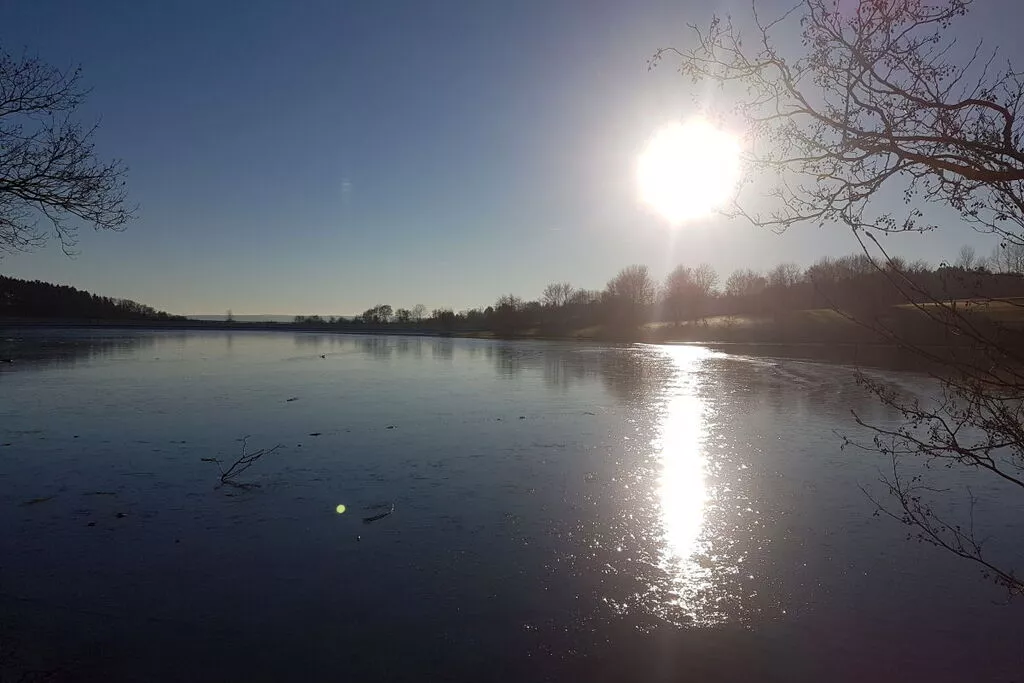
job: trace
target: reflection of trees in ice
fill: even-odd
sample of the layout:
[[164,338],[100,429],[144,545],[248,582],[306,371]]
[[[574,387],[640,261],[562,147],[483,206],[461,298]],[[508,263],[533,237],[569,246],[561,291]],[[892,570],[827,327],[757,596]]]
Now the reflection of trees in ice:
[[188,337],[187,333],[116,330],[55,330],[27,329],[5,333],[0,341],[0,357],[12,359],[13,369],[71,366],[80,362],[106,359],[131,358],[142,352],[159,354],[159,350],[168,346],[179,347],[185,344]]

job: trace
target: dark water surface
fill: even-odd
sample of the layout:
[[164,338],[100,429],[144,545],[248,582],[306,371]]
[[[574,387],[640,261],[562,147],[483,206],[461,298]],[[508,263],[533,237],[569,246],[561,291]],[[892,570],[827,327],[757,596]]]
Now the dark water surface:
[[[839,432],[855,434],[850,409],[881,422],[893,418],[855,383],[849,367],[733,356],[688,346],[626,346],[280,333],[0,330],[0,384],[0,681],[30,671],[54,671],[54,680],[166,681],[359,680],[909,681],[1020,680],[1024,665],[1024,614],[966,563],[907,539],[905,528],[877,516],[860,486],[875,492],[883,460],[841,448]],[[1024,516],[979,479],[972,490],[991,503],[979,512],[1007,552],[1020,551]],[[240,477],[253,488],[218,487],[218,465],[203,459],[234,460],[246,435],[249,450],[282,445]],[[902,391],[925,395],[934,389],[926,378],[890,372],[881,376]],[[394,513],[371,523],[362,520],[394,505]]]

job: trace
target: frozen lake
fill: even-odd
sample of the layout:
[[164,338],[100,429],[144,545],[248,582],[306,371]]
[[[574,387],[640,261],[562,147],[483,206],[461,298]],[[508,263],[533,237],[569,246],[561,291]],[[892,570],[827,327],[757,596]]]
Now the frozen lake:
[[[877,492],[881,459],[839,448],[842,433],[856,434],[851,408],[882,422],[893,418],[856,383],[848,367],[727,355],[692,346],[625,346],[295,333],[0,329],[0,384],[0,679],[30,671],[56,671],[56,680],[461,680],[692,680],[707,681],[1016,680],[1024,664],[1021,603],[997,604],[1006,597],[966,562],[906,539],[907,530],[875,510],[860,487]],[[1023,510],[991,505],[981,513],[998,539],[1024,538]],[[245,486],[219,486],[218,463],[235,461],[245,436],[249,452],[278,446],[237,479]],[[879,374],[901,391],[928,393],[931,381],[905,372]],[[981,487],[974,493],[995,500],[1000,492]]]

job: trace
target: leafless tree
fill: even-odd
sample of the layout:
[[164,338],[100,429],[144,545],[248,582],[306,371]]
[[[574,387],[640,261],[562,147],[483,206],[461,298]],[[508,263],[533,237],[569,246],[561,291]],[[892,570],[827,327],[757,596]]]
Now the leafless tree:
[[360,317],[363,322],[369,324],[388,324],[391,320],[393,316],[393,310],[392,306],[385,304],[379,304],[365,311]]
[[560,283],[552,283],[546,286],[542,294],[541,300],[545,306],[557,308],[566,305],[570,300],[575,290],[570,283],[566,282]]
[[703,316],[707,303],[714,293],[718,278],[714,268],[705,263],[693,268],[680,265],[667,276],[661,293],[666,315],[677,324],[687,320],[692,320]]
[[585,306],[596,305],[601,301],[602,293],[598,290],[576,289],[571,296],[568,303],[579,306]]
[[692,268],[680,265],[670,272],[665,281],[662,291],[662,296],[664,311],[670,320],[678,325],[691,317],[691,305],[695,288],[693,282]]
[[[88,93],[80,84],[80,70],[63,71],[30,56],[13,57],[0,46],[0,255],[35,249],[45,244],[49,233],[58,239],[65,253],[73,254],[79,225],[91,225],[97,229],[121,230],[132,217],[134,209],[126,205],[125,166],[119,161],[99,161],[94,152],[95,126],[85,127],[77,119],[78,108]],[[49,231],[39,224],[49,224]]]
[[778,265],[768,272],[767,278],[769,286],[783,288],[792,286],[799,282],[802,276],[802,271],[800,267],[793,263],[783,263]]
[[411,311],[411,319],[417,321],[421,321],[425,317],[426,313],[426,308],[424,304],[416,304]]
[[725,284],[725,295],[735,297],[744,297],[756,294],[764,290],[767,285],[767,280],[761,275],[750,269],[739,269],[731,273]]
[[705,297],[709,297],[713,295],[717,288],[719,279],[716,271],[709,263],[700,263],[693,271],[693,279],[698,289]]
[[449,308],[435,308],[432,312],[430,318],[442,327],[442,329],[449,330],[454,327],[457,317],[453,310]]
[[926,259],[916,259],[906,265],[906,272],[909,274],[921,274],[931,271],[931,265]]
[[816,284],[833,283],[840,279],[840,270],[835,260],[830,257],[823,257],[804,270],[804,278],[809,282]]
[[977,264],[977,257],[975,247],[968,245],[963,245],[960,249],[955,264],[955,266],[964,270],[972,270]]
[[1024,274],[1024,244],[1017,243],[1010,241],[1006,241],[995,247],[988,261],[991,268],[996,272],[1020,274]]
[[645,319],[648,309],[655,302],[656,290],[655,284],[650,275],[646,265],[631,265],[623,269],[607,283],[605,291],[606,302],[613,317],[613,322],[629,326],[638,324]]
[[643,307],[651,305],[655,298],[655,285],[649,274],[647,266],[641,265],[632,265],[620,270],[618,274],[607,283],[606,292],[612,298],[621,300],[632,306]]
[[[988,574],[1015,593],[1024,588],[1009,562],[992,560],[966,520],[942,518],[937,505],[941,494],[903,472],[908,455],[981,472],[1024,496],[1024,354],[1021,336],[977,314],[973,307],[922,292],[876,238],[878,234],[932,229],[931,209],[954,209],[969,228],[996,236],[1002,245],[994,257],[1002,272],[1024,272],[1024,198],[1024,151],[1019,116],[1024,99],[1024,75],[1008,63],[1000,67],[996,53],[957,45],[953,29],[973,5],[969,0],[862,0],[850,3],[833,0],[803,0],[770,22],[758,15],[755,2],[742,38],[740,20],[716,18],[705,28],[694,27],[686,48],[659,50],[653,63],[672,57],[686,77],[720,87],[719,101],[732,101],[732,124],[745,131],[745,184],[725,213],[780,231],[804,221],[850,229],[865,254],[841,267],[884,274],[926,321],[946,331],[951,345],[943,354],[914,344],[877,319],[869,323],[883,337],[933,363],[943,391],[937,402],[908,398],[867,380],[867,385],[905,420],[895,428],[856,419],[875,434],[871,448],[893,457],[893,475],[886,479],[896,505],[884,509],[917,530],[921,538],[980,564]],[[759,196],[768,188],[769,202],[754,202],[746,188],[756,181]],[[889,209],[882,196],[903,196],[903,210]]]
[[524,302],[522,298],[512,294],[499,296],[495,304],[495,310],[506,310],[515,312],[522,310],[524,306]]

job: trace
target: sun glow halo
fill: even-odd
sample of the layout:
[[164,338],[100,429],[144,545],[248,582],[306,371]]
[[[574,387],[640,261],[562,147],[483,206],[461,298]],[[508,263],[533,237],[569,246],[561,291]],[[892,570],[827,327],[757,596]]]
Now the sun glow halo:
[[740,143],[736,136],[715,126],[705,118],[697,117],[682,123],[670,124],[659,130],[649,141],[639,159],[637,178],[641,199],[671,223],[677,225],[706,216],[727,202],[736,188],[740,172]]

